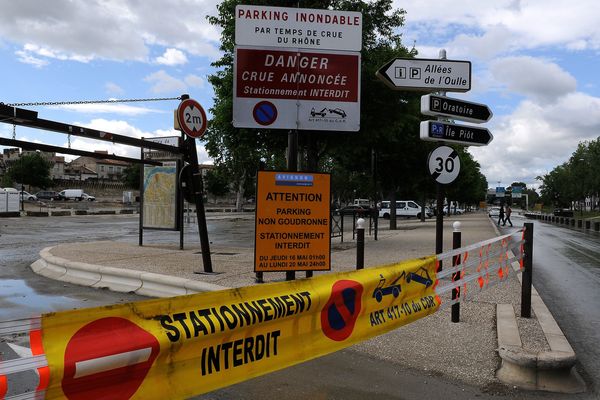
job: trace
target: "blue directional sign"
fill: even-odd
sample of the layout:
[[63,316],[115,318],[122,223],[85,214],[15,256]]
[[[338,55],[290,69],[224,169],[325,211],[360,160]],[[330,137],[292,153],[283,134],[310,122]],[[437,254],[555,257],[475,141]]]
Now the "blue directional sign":
[[438,121],[422,121],[420,125],[420,139],[428,141],[441,141],[448,142],[470,146],[484,146],[488,144],[492,141],[493,137],[488,129],[467,125],[461,125]]

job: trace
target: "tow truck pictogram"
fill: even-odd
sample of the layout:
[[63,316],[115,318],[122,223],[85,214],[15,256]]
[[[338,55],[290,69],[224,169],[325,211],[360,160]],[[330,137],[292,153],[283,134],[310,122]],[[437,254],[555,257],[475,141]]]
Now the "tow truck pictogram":
[[312,117],[319,116],[321,117],[325,117],[327,113],[327,108],[324,108],[320,111],[316,111],[313,106],[310,113]]
[[328,109],[328,110],[330,113],[339,115],[341,118],[345,118],[347,115],[345,111],[339,108],[335,108],[337,109]]
[[427,270],[425,268],[421,267],[417,272],[411,272],[406,275],[406,282],[409,283],[412,281],[422,284],[428,287],[433,284],[433,282],[429,275]]
[[392,294],[394,298],[398,297],[401,291],[401,285],[397,283],[404,274],[400,275],[394,280],[393,280],[389,286],[384,287],[386,280],[381,273],[380,275],[381,279],[374,291],[372,297],[376,299],[378,302],[382,302],[383,296]]

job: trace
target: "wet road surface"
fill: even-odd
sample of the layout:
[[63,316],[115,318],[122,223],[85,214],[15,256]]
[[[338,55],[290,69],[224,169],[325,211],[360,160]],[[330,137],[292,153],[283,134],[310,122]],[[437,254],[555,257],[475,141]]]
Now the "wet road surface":
[[585,232],[580,229],[572,229],[536,221],[534,225],[534,248],[533,283],[574,349],[578,359],[587,374],[587,380],[593,382],[595,393],[600,392],[600,234],[596,232]]

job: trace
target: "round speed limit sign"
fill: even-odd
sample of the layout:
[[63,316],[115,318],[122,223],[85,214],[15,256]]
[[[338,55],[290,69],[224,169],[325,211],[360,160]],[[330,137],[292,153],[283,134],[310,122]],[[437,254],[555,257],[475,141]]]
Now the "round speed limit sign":
[[453,182],[457,177],[460,171],[460,160],[456,151],[450,147],[446,146],[441,146],[433,150],[429,155],[428,162],[429,172],[436,181],[441,184],[448,184]]

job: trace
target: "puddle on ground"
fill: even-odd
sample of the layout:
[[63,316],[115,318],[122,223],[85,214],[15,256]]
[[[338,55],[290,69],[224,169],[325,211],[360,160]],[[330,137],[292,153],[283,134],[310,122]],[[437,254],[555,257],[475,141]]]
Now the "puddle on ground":
[[[40,294],[26,284],[25,280],[15,280],[7,279],[5,280],[0,280],[0,321],[21,318],[25,318],[43,313],[74,308],[82,300],[78,300],[58,295],[46,295]],[[30,315],[23,315],[23,309],[31,309]]]

